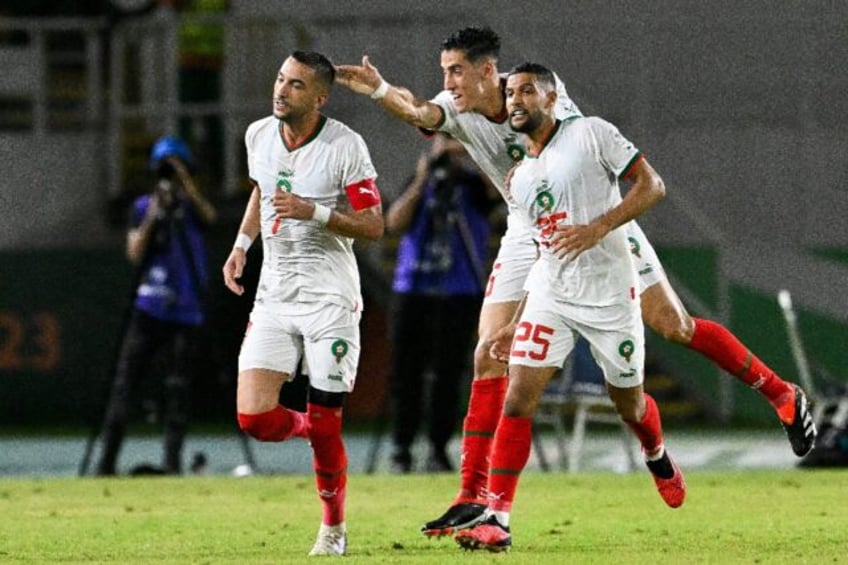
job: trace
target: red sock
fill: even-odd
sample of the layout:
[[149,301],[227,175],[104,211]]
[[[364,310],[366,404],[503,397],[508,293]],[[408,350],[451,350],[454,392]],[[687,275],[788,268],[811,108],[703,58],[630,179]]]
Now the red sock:
[[472,381],[470,398],[463,428],[461,469],[461,488],[454,503],[470,502],[485,503],[491,446],[502,410],[509,379],[505,376],[489,379],[476,379]]
[[342,424],[342,408],[329,408],[309,403],[307,410],[309,421],[309,438],[313,451],[313,465],[316,477],[316,483],[323,510],[323,523],[327,525],[336,525],[344,521],[347,457],[341,434]]
[[495,511],[509,512],[515,495],[520,475],[528,460],[531,448],[533,418],[519,417],[512,417],[504,415],[500,420],[494,439],[488,485],[490,508]]
[[646,410],[644,415],[639,423],[633,422],[626,422],[634,432],[638,438],[643,448],[644,452],[649,453],[654,451],[663,444],[663,438],[661,420],[658,407],[654,399],[649,394],[644,394],[646,405]]
[[737,339],[727,328],[713,321],[694,318],[695,328],[689,347],[709,358],[724,370],[744,383],[758,391],[782,414],[782,409],[787,403],[791,404],[790,423],[794,418],[794,390],[790,384],[782,380],[766,365]]
[[278,405],[272,410],[257,414],[248,414],[238,413],[237,418],[240,428],[246,433],[259,441],[276,442],[284,441],[295,436],[306,438],[307,419],[305,414]]

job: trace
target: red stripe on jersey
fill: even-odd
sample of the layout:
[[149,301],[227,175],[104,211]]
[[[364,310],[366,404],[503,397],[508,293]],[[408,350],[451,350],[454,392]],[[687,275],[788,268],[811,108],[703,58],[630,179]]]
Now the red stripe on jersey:
[[620,177],[623,180],[627,180],[638,167],[643,162],[645,158],[644,154],[639,153],[637,157],[631,162],[623,172]]
[[368,178],[356,183],[349,185],[345,188],[349,201],[353,209],[357,211],[375,206],[381,203],[380,193],[373,178]]

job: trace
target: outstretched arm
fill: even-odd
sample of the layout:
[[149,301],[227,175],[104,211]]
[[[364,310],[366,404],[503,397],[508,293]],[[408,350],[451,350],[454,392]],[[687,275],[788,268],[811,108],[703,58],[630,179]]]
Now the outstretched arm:
[[381,106],[393,116],[413,126],[428,129],[436,129],[440,126],[444,119],[443,111],[439,106],[429,101],[420,99],[415,96],[406,88],[391,85],[383,79],[377,68],[371,64],[367,55],[362,58],[362,65],[340,65],[336,67],[336,81],[353,91],[362,94],[366,94],[378,101]]

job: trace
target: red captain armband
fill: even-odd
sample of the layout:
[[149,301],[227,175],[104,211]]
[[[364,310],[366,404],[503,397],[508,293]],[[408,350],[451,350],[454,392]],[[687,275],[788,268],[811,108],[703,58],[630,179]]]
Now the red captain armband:
[[373,178],[369,178],[347,186],[345,190],[352,208],[356,211],[372,207],[381,203],[381,199],[379,191]]

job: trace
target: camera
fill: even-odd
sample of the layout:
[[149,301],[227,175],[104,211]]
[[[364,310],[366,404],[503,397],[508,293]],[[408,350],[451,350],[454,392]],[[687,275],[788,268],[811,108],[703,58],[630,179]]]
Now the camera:
[[178,205],[179,185],[170,179],[162,178],[157,182],[155,190],[156,196],[161,207],[165,210],[173,210]]

